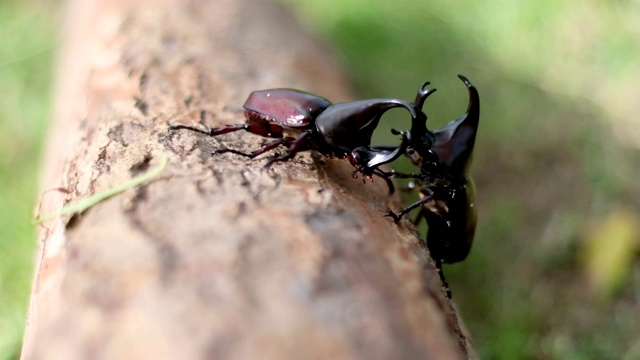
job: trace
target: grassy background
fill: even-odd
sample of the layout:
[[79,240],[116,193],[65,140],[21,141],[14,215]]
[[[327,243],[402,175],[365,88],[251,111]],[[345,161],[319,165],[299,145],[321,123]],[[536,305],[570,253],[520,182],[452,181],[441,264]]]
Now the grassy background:
[[[440,127],[466,110],[466,91],[454,74],[465,73],[481,92],[482,115],[472,172],[478,189],[479,225],[473,251],[468,260],[445,268],[456,302],[483,359],[640,359],[640,262],[638,258],[640,194],[640,126],[637,114],[640,109],[640,4],[636,1],[495,1],[325,0],[321,1],[286,0],[307,27],[324,37],[341,60],[360,97],[398,97],[412,100],[421,81],[429,80],[440,90],[427,101],[430,128]],[[36,241],[31,219],[37,196],[37,183],[42,143],[50,112],[49,97],[57,12],[48,2],[4,0],[0,4],[0,288],[0,359],[11,359],[17,355],[24,325]],[[385,134],[390,126],[403,127],[403,120],[390,117],[377,134]]]
[[50,4],[34,1],[2,0],[0,4],[0,359],[12,359],[18,355],[23,331],[35,253],[37,247],[34,227],[32,223],[34,205],[37,200],[37,191],[42,145],[50,113],[50,96],[55,27],[53,22],[55,14]]

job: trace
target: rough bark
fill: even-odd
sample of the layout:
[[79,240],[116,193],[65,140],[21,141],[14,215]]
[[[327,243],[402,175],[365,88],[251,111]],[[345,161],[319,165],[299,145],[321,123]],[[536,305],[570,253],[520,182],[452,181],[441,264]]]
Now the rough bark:
[[156,179],[104,201],[81,214],[48,222],[43,229],[23,351],[23,359],[131,359],[222,358],[271,359],[330,358],[394,359],[409,358],[455,359],[473,356],[450,303],[446,298],[432,261],[407,223],[397,225],[382,216],[387,206],[400,206],[388,197],[384,181],[364,184],[351,178],[348,163],[304,154],[267,172],[261,170],[265,160],[249,160],[230,154],[211,156],[210,150],[221,147],[252,149],[262,141],[259,137],[238,133],[212,138],[187,132],[168,133],[167,123],[214,126],[242,121],[241,105],[250,90],[273,87],[296,87],[321,94],[337,101],[350,98],[345,83],[325,48],[307,34],[280,7],[266,1],[70,0],[59,68],[55,118],[43,179],[43,190],[62,187],[70,193],[46,192],[41,212],[57,211],[63,205],[112,187],[153,166],[164,151],[171,158],[168,168]]

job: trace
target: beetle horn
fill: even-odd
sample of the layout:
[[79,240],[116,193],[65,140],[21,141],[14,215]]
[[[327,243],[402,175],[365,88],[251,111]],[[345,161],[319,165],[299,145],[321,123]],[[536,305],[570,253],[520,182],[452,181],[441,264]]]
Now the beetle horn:
[[438,90],[434,88],[425,88],[431,83],[427,81],[420,86],[413,105],[417,114],[418,115],[412,118],[412,125],[410,134],[412,135],[414,140],[419,139],[428,132],[426,125],[427,117],[422,110],[424,103],[429,95],[431,95]]
[[452,175],[466,175],[472,158],[472,154],[479,122],[480,110],[480,104],[479,95],[476,89],[464,75],[457,75],[467,87],[469,95],[469,103],[466,114],[448,124],[442,129],[433,132],[435,140],[432,147],[432,151],[437,157],[440,164],[450,168]]
[[427,97],[433,93],[437,91],[437,89],[433,88],[426,88],[426,86],[430,85],[430,81],[425,81],[420,87],[416,96],[414,103],[416,110],[422,110],[422,108]]
[[413,120],[416,116],[416,111],[413,104],[403,100],[395,99],[373,99],[344,103],[334,104],[321,113],[316,120],[316,126],[318,130],[324,137],[327,144],[340,147],[347,149],[354,149],[363,146],[370,146],[372,135],[379,122],[383,114],[391,108],[402,107],[409,111]]
[[393,99],[389,99],[387,100],[379,100],[379,103],[375,104],[369,109],[371,113],[374,117],[367,123],[362,126],[359,130],[365,132],[372,134],[375,129],[378,125],[379,120],[386,111],[392,108],[400,107],[404,107],[410,112],[412,119],[417,117],[416,113],[416,109],[409,103],[403,100]]
[[372,148],[368,146],[364,146],[357,148],[352,151],[351,156],[358,165],[369,168],[375,168],[393,161],[402,156],[406,151],[409,144],[408,133],[404,131],[398,132],[402,137],[401,143],[397,148],[389,147]]

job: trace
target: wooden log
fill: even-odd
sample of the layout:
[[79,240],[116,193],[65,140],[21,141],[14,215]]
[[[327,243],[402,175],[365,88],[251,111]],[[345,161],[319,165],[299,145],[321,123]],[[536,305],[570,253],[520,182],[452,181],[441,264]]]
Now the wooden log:
[[347,163],[306,154],[262,172],[264,159],[249,160],[230,154],[211,156],[211,150],[222,147],[253,149],[263,140],[257,136],[238,133],[212,138],[187,132],[168,133],[167,124],[217,126],[243,121],[241,105],[251,90],[275,87],[295,87],[320,94],[338,102],[351,98],[341,74],[326,48],[304,31],[281,7],[267,1],[233,0],[69,0],[56,91],[56,112],[43,173],[43,190],[64,187],[69,193],[52,191],[44,193],[41,213],[57,211],[64,205],[115,186],[156,165],[164,152],[169,158],[169,166],[156,178],[91,207],[79,215],[57,219],[44,224],[23,349],[22,359],[259,359],[412,359],[416,358],[455,359],[474,357],[430,258],[407,222],[397,225],[382,216],[388,206],[400,207],[396,199],[389,197],[383,180],[365,184],[350,177],[352,169]]

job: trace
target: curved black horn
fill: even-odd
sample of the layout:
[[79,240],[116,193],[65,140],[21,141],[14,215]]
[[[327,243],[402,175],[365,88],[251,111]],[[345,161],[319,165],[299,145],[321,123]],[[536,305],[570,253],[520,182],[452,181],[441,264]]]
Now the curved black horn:
[[422,110],[424,103],[429,95],[431,95],[438,90],[434,88],[426,88],[430,83],[429,81],[425,81],[420,87],[417,94],[413,105],[415,106],[416,116],[412,118],[412,124],[410,133],[410,137],[415,140],[423,137],[428,131],[426,126],[427,116]]
[[442,129],[433,132],[435,140],[432,147],[432,151],[437,157],[440,164],[448,167],[451,173],[458,176],[465,176],[467,172],[472,159],[472,154],[479,122],[480,112],[480,103],[478,91],[476,89],[464,75],[457,75],[467,87],[469,95],[469,104],[465,115],[449,123]]

